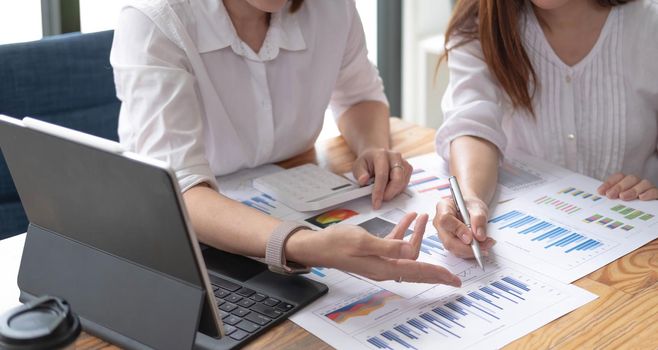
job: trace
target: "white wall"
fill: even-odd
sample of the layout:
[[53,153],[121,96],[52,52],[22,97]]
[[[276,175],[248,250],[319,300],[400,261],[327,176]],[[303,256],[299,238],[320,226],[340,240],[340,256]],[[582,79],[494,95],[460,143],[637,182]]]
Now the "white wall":
[[447,81],[447,75],[444,69],[439,71],[435,81],[434,76],[434,68],[436,64],[436,60],[442,49],[441,38],[437,35],[441,35],[446,27],[450,17],[451,9],[450,0],[408,0],[403,2],[403,64],[402,73],[403,77],[402,118],[425,126],[438,127],[442,121],[442,117],[439,104],[443,88]]

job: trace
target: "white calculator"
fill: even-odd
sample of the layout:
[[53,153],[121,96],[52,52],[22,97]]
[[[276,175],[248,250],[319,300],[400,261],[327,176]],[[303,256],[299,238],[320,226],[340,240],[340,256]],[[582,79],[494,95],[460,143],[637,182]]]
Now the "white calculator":
[[361,187],[356,183],[313,164],[307,164],[254,179],[252,184],[256,189],[269,195],[295,210],[304,212],[320,210],[371,194],[373,185]]

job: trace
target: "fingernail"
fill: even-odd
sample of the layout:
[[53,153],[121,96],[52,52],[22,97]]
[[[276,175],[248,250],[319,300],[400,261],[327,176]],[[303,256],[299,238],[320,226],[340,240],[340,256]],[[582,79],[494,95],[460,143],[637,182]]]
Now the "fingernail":
[[489,255],[489,251],[487,250],[482,250],[481,252],[483,256],[488,257]]
[[466,234],[461,234],[460,239],[464,242],[462,243],[468,244],[469,242],[469,240]]

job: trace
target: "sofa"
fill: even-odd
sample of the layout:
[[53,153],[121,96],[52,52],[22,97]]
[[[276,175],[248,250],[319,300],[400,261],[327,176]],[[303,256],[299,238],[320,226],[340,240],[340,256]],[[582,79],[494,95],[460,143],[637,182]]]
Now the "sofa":
[[[49,37],[38,41],[0,46],[0,114],[18,118],[28,116],[113,140],[118,140],[117,127],[120,103],[116,95],[109,57],[113,36],[113,31],[85,34],[75,33]],[[28,222],[4,159],[0,156],[0,240],[26,231]],[[48,169],[43,169],[43,176],[48,176]]]

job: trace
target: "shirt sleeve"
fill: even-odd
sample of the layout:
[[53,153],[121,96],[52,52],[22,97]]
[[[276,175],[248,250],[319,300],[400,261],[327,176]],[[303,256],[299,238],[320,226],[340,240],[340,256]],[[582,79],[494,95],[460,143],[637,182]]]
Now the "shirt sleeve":
[[122,11],[114,37],[110,60],[113,67],[117,96],[122,101],[118,131],[121,144],[130,151],[167,162],[176,174],[180,187],[183,192],[197,184],[205,182],[217,189],[217,183],[206,158],[203,140],[203,121],[201,111],[201,102],[197,92],[195,79],[184,51],[168,39],[145,14],[134,8],[128,7]]
[[507,139],[502,127],[503,112],[502,103],[503,92],[489,70],[482,53],[480,42],[475,40],[451,50],[448,59],[449,82],[442,101],[442,108],[444,115],[444,122],[437,132],[436,137],[436,150],[440,156],[449,161],[451,141],[461,136],[475,136],[486,140],[492,143],[498,148],[502,155],[507,143]]
[[384,88],[377,67],[368,60],[365,36],[362,24],[353,0],[349,0],[348,3],[350,16],[348,16],[349,26],[349,30],[348,37],[339,75],[330,100],[330,105],[335,118],[337,119],[348,109],[355,104],[364,101],[380,101],[388,106],[388,101],[384,93]]

